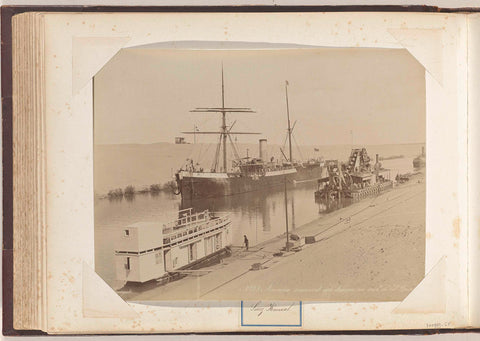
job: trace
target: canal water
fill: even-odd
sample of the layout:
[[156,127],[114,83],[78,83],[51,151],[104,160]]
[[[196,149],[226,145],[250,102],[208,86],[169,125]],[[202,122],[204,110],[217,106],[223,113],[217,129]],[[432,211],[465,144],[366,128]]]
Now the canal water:
[[[164,192],[154,195],[149,193],[136,195],[129,199],[124,198],[120,200],[96,199],[95,204],[95,265],[97,273],[109,284],[113,287],[119,287],[121,283],[115,282],[114,255],[114,245],[115,236],[127,225],[142,221],[155,221],[166,223],[175,220],[178,210],[191,207],[198,212],[206,209],[218,212],[229,212],[232,223],[232,238],[233,246],[242,246],[244,234],[248,239],[251,247],[275,237],[284,233],[286,229],[285,214],[285,195],[284,186],[265,191],[248,193],[226,197],[191,201],[182,203],[180,196]],[[290,232],[295,233],[296,228],[327,214],[325,204],[315,202],[314,195],[317,186],[316,182],[306,182],[287,189],[287,201],[288,223]],[[402,174],[413,171],[413,156],[396,159],[382,161],[384,168],[390,169],[390,176],[393,180],[398,173]]]

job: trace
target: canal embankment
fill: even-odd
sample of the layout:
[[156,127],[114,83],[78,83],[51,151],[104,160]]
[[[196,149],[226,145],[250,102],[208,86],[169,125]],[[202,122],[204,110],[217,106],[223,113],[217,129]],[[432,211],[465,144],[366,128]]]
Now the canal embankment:
[[142,292],[122,292],[121,297],[131,301],[210,300],[249,300],[266,299],[328,301],[383,301],[402,300],[420,281],[424,275],[425,235],[425,188],[424,173],[415,175],[407,182],[377,196],[368,198],[328,214],[296,228],[295,233],[302,237],[315,236],[315,243],[303,245],[301,251],[275,256],[285,245],[285,234],[256,245],[248,250],[234,246],[232,256],[215,265],[181,279],[164,285],[154,286]]

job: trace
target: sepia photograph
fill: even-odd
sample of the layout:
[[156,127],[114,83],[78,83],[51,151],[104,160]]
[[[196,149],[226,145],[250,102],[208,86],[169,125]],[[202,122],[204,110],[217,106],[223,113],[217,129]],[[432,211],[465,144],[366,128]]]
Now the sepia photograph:
[[426,98],[425,69],[406,49],[380,48],[324,48],[296,45],[240,43],[186,42],[161,43],[121,49],[95,76],[93,83],[94,127],[94,172],[95,272],[126,301],[140,302],[191,300],[270,300],[344,302],[371,302],[402,301],[425,276],[426,208]]

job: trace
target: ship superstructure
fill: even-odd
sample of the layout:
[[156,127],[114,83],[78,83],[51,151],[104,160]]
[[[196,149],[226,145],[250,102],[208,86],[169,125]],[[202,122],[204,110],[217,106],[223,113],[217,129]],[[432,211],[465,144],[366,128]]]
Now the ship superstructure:
[[413,159],[413,166],[416,170],[417,169],[425,168],[426,164],[426,160],[425,147],[422,146],[422,151],[420,155]]
[[[222,118],[220,131],[204,131],[182,132],[186,134],[216,134],[219,138],[213,163],[209,171],[199,167],[191,160],[175,174],[178,188],[178,193],[182,195],[182,199],[198,199],[232,195],[260,190],[298,181],[316,180],[321,177],[321,172],[323,165],[322,160],[313,160],[303,163],[294,161],[292,155],[292,133],[295,124],[291,127],[288,103],[288,81],[285,86],[287,106],[289,157],[281,150],[285,160],[275,160],[267,157],[266,149],[267,139],[259,139],[259,158],[247,157],[241,158],[232,138],[233,135],[250,134],[259,134],[261,133],[232,131],[235,122],[228,127],[226,117],[227,113],[255,113],[251,108],[239,107],[225,107],[225,93],[223,67],[222,68],[222,107],[196,108],[190,112],[207,113],[220,113]],[[227,139],[231,144],[234,157],[229,168],[227,157]]]
[[318,188],[315,194],[316,201],[340,200],[344,198],[361,199],[370,195],[379,193],[385,190],[393,187],[393,182],[389,179],[390,173],[388,169],[384,169],[380,164],[378,154],[376,154],[376,160],[373,166],[365,148],[355,148],[351,150],[349,160],[345,163],[334,160],[326,161],[326,171],[323,177],[318,180]]
[[151,280],[158,279],[171,273],[183,269],[187,269],[221,252],[231,245],[231,222],[228,213],[215,213],[207,210],[194,214],[191,208],[178,211],[178,218],[171,222],[166,224],[155,222],[141,222],[130,225],[120,230],[115,241],[115,262],[117,279],[122,281],[143,283]]

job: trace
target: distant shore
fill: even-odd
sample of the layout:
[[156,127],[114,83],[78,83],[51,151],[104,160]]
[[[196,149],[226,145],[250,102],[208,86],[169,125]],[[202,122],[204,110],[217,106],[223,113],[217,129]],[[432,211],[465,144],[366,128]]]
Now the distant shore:
[[[94,150],[94,185],[95,193],[100,197],[106,194],[111,190],[121,188],[123,192],[127,186],[134,186],[137,192],[153,184],[159,184],[163,185],[174,179],[174,173],[184,166],[188,159],[192,159],[205,169],[209,169],[214,161],[215,145],[206,143],[189,144],[158,143],[143,145],[139,144],[121,145],[95,145]],[[348,160],[352,145],[341,145],[325,146],[305,145],[293,150],[294,158],[305,160],[322,157],[326,160]],[[373,159],[377,153],[381,157],[387,157],[404,155],[406,158],[418,156],[424,144],[393,144],[392,145],[352,146],[354,147],[366,147],[369,155]],[[242,157],[248,154],[254,157],[258,152],[258,144],[245,144],[237,143],[238,154]],[[279,145],[267,143],[267,155],[276,159],[282,159]]]
[[107,194],[96,194],[96,199],[114,199],[131,198],[139,194],[157,194],[161,192],[168,192],[173,193],[176,189],[176,184],[173,180],[167,182],[163,184],[153,184],[149,186],[142,186],[139,188],[134,187],[136,186],[130,185],[126,186],[124,189],[120,188],[113,189],[109,190]]
[[393,156],[388,156],[384,157],[380,156],[379,159],[379,161],[390,160],[396,159],[400,159],[406,157],[403,155],[391,155]]

